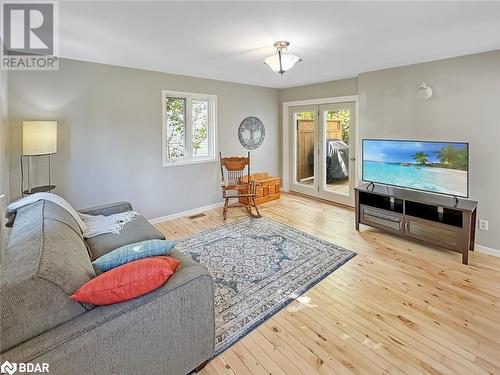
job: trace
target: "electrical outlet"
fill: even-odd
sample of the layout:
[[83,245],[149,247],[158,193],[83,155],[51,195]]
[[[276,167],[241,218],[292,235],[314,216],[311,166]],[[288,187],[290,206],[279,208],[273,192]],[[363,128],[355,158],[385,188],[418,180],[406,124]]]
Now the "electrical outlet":
[[482,219],[480,219],[479,222],[479,229],[487,231],[488,229],[488,220]]

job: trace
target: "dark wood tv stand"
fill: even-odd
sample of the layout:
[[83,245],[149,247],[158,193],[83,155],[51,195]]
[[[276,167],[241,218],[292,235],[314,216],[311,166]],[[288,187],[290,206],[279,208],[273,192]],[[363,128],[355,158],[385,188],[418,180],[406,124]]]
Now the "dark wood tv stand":
[[356,229],[359,230],[359,223],[385,230],[398,235],[410,238],[426,243],[446,248],[462,254],[462,264],[468,264],[468,250],[474,251],[477,206],[478,202],[466,199],[458,199],[441,195],[397,188],[384,185],[367,183],[355,188],[356,214]]

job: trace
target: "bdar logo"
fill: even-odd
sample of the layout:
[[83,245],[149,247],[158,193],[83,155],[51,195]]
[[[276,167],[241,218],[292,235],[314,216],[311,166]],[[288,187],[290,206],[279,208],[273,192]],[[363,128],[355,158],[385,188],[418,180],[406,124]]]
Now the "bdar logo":
[[0,367],[1,374],[2,373],[7,373],[11,375],[13,375],[17,370],[17,364],[15,363],[11,363],[7,361],[5,361]]

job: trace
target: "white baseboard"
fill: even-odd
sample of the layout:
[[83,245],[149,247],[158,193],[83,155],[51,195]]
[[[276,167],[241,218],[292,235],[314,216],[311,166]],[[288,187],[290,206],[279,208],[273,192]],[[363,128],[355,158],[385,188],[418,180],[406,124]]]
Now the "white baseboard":
[[183,217],[195,215],[208,210],[221,207],[224,205],[224,202],[219,202],[214,204],[213,204],[188,210],[156,218],[151,219],[148,221],[152,224],[154,224],[161,223],[161,222],[175,219]]
[[476,244],[475,247],[475,251],[476,251],[490,255],[500,257],[500,250]]

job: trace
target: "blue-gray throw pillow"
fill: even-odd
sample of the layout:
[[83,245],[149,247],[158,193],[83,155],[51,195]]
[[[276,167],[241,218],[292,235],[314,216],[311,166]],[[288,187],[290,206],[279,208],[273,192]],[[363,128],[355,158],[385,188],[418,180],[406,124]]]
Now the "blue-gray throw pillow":
[[157,256],[168,255],[175,245],[174,242],[166,240],[148,240],[123,246],[116,249],[98,258],[91,263],[104,272],[124,264],[137,260],[149,257]]

